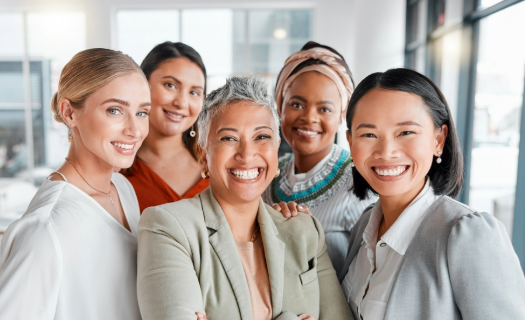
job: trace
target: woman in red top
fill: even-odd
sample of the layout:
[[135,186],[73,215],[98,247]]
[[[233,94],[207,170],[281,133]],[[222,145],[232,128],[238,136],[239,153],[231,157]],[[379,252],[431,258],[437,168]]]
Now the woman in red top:
[[209,181],[201,177],[200,155],[197,145],[197,127],[195,123],[204,103],[206,88],[206,71],[200,55],[192,48],[182,43],[165,42],[156,46],[146,57],[142,63],[141,68],[146,76],[150,85],[152,106],[149,118],[149,133],[138,151],[133,166],[122,171],[133,186],[137,195],[141,212],[146,208],[193,197],[209,186]]

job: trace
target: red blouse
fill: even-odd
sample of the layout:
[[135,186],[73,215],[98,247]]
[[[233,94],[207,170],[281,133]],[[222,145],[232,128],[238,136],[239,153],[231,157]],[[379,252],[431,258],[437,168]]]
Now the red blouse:
[[137,157],[135,160],[132,168],[126,172],[123,169],[122,173],[130,182],[134,188],[137,196],[141,213],[147,208],[181,200],[191,198],[200,193],[209,186],[209,180],[205,179],[201,179],[198,183],[191,188],[182,196],[178,194],[157,174]]

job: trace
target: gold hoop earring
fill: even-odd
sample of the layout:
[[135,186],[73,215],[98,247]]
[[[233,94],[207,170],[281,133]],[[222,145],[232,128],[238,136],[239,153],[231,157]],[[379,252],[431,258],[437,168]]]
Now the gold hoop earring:
[[72,132],[70,127],[68,127],[68,142],[72,142],[73,140]]
[[204,179],[209,179],[210,175],[209,177],[209,171],[202,170],[201,173],[201,177]]

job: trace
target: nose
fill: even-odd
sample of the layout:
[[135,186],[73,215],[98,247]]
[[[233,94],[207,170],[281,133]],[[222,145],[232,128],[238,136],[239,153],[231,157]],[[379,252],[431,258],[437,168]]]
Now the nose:
[[387,160],[395,158],[398,156],[398,149],[396,143],[394,139],[389,137],[383,137],[379,139],[378,138],[378,143],[376,143],[375,149],[373,155],[375,159],[382,159]]
[[245,164],[248,164],[257,157],[257,151],[255,147],[254,141],[250,139],[241,139],[240,143],[239,143],[237,151],[235,157],[236,160],[241,162]]
[[124,135],[130,138],[137,139],[141,139],[142,137],[141,125],[138,120],[133,114],[132,116],[131,116],[127,118],[123,133],[124,133]]
[[182,91],[181,91],[179,92],[178,92],[173,101],[173,105],[181,109],[187,109],[189,106],[189,100],[188,93],[186,93]]
[[302,112],[301,119],[307,123],[307,124],[311,123],[315,123],[319,121],[319,115],[316,107],[306,107],[304,111]]

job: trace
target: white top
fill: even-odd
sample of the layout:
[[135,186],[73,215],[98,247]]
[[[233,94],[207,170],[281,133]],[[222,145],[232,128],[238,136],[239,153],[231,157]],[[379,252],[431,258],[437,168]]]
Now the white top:
[[[349,245],[350,232],[354,225],[359,219],[366,208],[378,198],[372,194],[368,199],[361,201],[350,191],[353,185],[349,153],[335,144],[330,153],[306,173],[295,174],[294,156],[290,154],[283,156],[280,160],[281,176],[270,185],[262,196],[264,202],[271,205],[279,201],[288,202],[292,200],[308,206],[313,216],[319,220],[325,232],[325,241],[327,245],[327,251],[337,275],[341,272],[345,261]],[[276,192],[280,192],[279,200],[275,198]],[[307,196],[296,196],[302,193]]]
[[402,213],[395,222],[381,238],[377,243],[378,228],[383,217],[380,201],[376,204],[372,210],[369,221],[363,233],[363,241],[356,258],[352,262],[342,284],[343,290],[353,312],[364,320],[383,320],[390,293],[406,251],[414,236],[428,209],[440,197],[435,195],[428,179],[425,186],[419,194]]
[[69,182],[46,180],[35,195],[23,217],[10,225],[3,238],[0,248],[0,319],[41,320],[69,320],[73,319],[94,320],[108,319],[117,320],[140,319],[136,290],[137,228],[140,215],[138,203],[133,187],[123,175],[116,173],[112,177],[112,181],[117,190],[125,215],[131,229],[131,233],[118,222],[92,198]]

